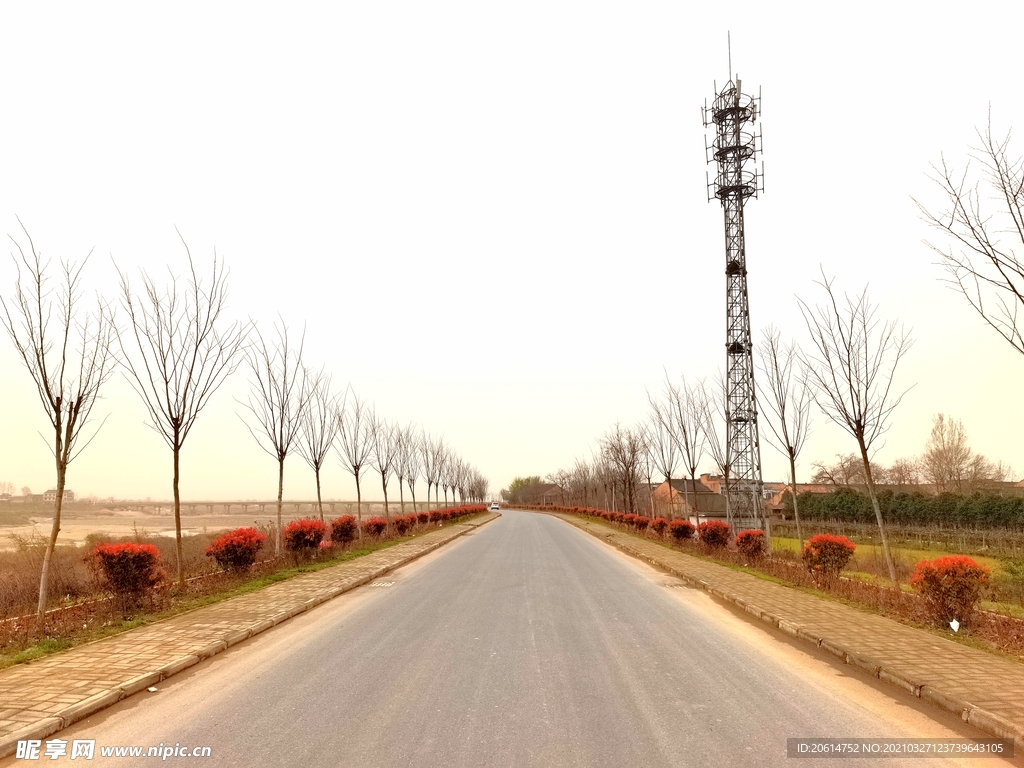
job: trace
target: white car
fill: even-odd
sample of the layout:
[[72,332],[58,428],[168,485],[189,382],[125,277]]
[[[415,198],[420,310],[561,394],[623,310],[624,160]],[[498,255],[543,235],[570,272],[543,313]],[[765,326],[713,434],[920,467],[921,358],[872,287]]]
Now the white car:
[[497,511],[501,508],[500,507],[499,503],[495,501],[490,504],[490,511]]

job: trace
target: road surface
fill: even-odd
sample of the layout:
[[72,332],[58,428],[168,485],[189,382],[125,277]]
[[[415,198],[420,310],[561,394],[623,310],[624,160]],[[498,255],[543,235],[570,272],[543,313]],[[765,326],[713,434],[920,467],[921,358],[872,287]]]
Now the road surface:
[[[856,671],[793,644],[769,628],[752,625],[704,594],[621,554],[563,522],[544,515],[515,511],[408,567],[244,643],[159,686],[59,733],[60,739],[96,739],[98,755],[91,764],[154,765],[155,758],[101,760],[98,746],[210,746],[211,759],[170,758],[165,762],[231,766],[692,766],[865,765],[866,761],[786,760],[787,737],[981,738],[985,735],[896,691],[858,677]],[[920,761],[884,760],[884,765],[922,765]],[[1003,762],[989,759],[975,764],[995,767]],[[947,763],[931,758],[929,768]]]

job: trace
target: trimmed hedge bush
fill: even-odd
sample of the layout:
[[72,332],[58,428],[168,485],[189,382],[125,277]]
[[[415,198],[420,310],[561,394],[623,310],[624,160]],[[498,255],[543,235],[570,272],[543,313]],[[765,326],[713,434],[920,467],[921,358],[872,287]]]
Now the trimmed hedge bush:
[[650,528],[660,539],[663,535],[668,527],[668,520],[663,517],[659,517],[650,522]]
[[387,522],[384,518],[378,517],[369,517],[363,524],[364,529],[372,536],[379,536],[387,529]]
[[297,553],[317,549],[326,534],[326,525],[321,520],[305,518],[292,521],[282,529],[282,540],[286,550]]
[[423,512],[416,513],[417,522],[420,524],[427,524],[430,520],[430,513],[425,511]]
[[343,515],[331,521],[330,525],[331,529],[330,537],[332,542],[339,545],[344,546],[350,543],[356,538],[357,532],[357,524],[355,516],[349,515]]
[[826,586],[832,583],[853,556],[856,546],[848,537],[829,534],[818,534],[808,540],[801,554],[802,559],[815,580],[821,586]]
[[767,550],[767,542],[763,530],[744,530],[737,535],[735,539],[737,550],[746,557],[752,560],[756,560],[764,556]]
[[212,557],[223,570],[245,571],[255,563],[259,551],[266,539],[266,535],[253,527],[235,529],[223,534],[212,542],[205,550],[206,556]]
[[[1005,496],[987,493],[960,494],[944,493],[933,496],[914,492],[895,492],[891,489],[881,489],[878,494],[879,505],[885,520],[891,524],[923,526],[964,526],[984,528],[1024,528],[1024,496]],[[804,493],[799,494],[800,515],[805,521],[834,519],[845,522],[872,523],[875,519],[870,500],[867,494],[853,488],[842,487],[828,494]]]
[[956,620],[962,624],[969,623],[983,586],[987,581],[991,571],[965,555],[952,555],[918,562],[908,583],[923,595],[933,619],[944,625]]
[[681,519],[670,521],[668,528],[671,535],[676,542],[692,539],[696,532],[696,528],[689,520]]
[[116,595],[129,603],[139,600],[162,582],[167,574],[161,566],[160,553],[153,544],[122,543],[97,545],[86,557],[87,561],[99,570],[108,588]]
[[723,548],[727,546],[731,536],[731,526],[726,522],[719,520],[708,520],[697,525],[697,531],[701,542],[711,548]]

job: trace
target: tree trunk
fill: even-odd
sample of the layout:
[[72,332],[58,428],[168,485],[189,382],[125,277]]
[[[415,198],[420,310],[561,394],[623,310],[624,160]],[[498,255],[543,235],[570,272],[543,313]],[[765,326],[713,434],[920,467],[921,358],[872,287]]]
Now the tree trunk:
[[[410,487],[412,498],[413,514],[417,514],[417,510],[415,492],[415,484]],[[429,496],[429,489],[428,491],[428,498]]]
[[384,499],[384,508],[385,518],[388,525],[390,528],[390,519],[387,490],[387,481],[386,477],[383,473],[381,474]]
[[872,475],[867,449],[863,441],[863,436],[858,435],[858,441],[865,470],[869,495],[879,529],[883,552],[893,586],[898,588],[898,582],[892,557],[889,549],[887,537]]
[[324,522],[323,506],[322,501],[321,494],[320,471],[318,466],[315,470],[317,494],[317,498],[320,521]]
[[691,470],[691,483],[694,496],[694,512],[698,526],[700,523],[700,513],[697,494],[695,473],[696,467],[692,467]]
[[277,529],[275,549],[275,555],[280,555],[282,539],[282,517],[283,495],[284,458],[284,457],[279,457],[279,482],[277,498]]
[[361,541],[363,537],[362,531],[361,514],[361,493],[359,472],[355,473],[355,479],[357,491],[357,527],[358,539]]
[[180,503],[180,443],[176,429],[173,452],[173,496],[176,539],[176,554],[179,586],[183,591],[186,587],[183,557]]
[[799,545],[799,551],[802,553],[804,546],[804,542],[798,509],[797,494],[797,484],[795,474],[795,454],[790,451],[791,483],[791,490],[793,499],[794,513],[794,517],[798,535]]
[[[51,530],[44,555],[41,572],[37,608],[37,612],[40,634],[45,631],[45,608],[48,596],[50,568],[60,528],[63,496],[66,480],[66,464],[58,457],[57,462],[57,493]],[[57,445],[57,456],[61,457],[61,442],[58,436]]]
[[404,496],[404,491],[401,478],[399,478],[400,502],[400,509],[403,516],[405,515]]

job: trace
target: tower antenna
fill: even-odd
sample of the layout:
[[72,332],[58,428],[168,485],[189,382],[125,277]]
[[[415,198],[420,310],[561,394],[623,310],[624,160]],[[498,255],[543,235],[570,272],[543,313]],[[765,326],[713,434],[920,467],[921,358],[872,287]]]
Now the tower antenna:
[[747,280],[744,220],[745,203],[763,190],[763,172],[755,166],[761,143],[757,122],[760,111],[760,95],[754,97],[741,92],[741,83],[732,81],[731,36],[729,42],[730,80],[703,111],[704,128],[713,128],[710,146],[706,146],[706,159],[717,164],[717,175],[708,185],[708,200],[718,200],[723,208],[725,223],[726,327],[726,369],[725,386],[726,440],[730,458],[725,484],[732,521],[737,529],[756,527],[763,520],[766,534],[770,535],[764,511]]
[[731,52],[731,31],[727,31],[727,41],[728,61],[729,81],[732,81],[732,75]]

